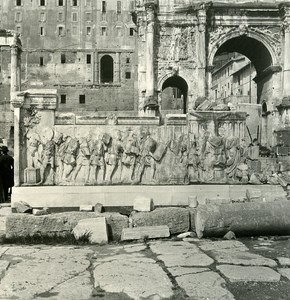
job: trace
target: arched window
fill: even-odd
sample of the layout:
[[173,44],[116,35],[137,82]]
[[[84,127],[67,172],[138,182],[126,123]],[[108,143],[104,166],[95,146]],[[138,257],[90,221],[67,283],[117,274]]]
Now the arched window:
[[113,81],[114,68],[113,65],[114,64],[112,56],[106,55],[101,58],[100,65],[101,83],[112,83]]

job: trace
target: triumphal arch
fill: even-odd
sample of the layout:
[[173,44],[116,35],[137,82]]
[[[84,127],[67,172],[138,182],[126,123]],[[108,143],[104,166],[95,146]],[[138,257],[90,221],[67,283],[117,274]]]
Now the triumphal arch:
[[[286,181],[289,168],[289,142],[290,72],[290,2],[259,2],[227,1],[219,2],[184,0],[139,0],[131,14],[138,33],[136,48],[138,55],[138,111],[132,112],[131,116],[125,116],[117,112],[109,115],[97,116],[90,112],[79,112],[63,113],[57,110],[57,90],[33,90],[19,93],[11,100],[17,117],[15,123],[15,139],[17,164],[15,170],[16,202],[29,190],[31,194],[25,200],[32,199],[37,185],[42,199],[55,200],[61,188],[62,198],[77,201],[87,193],[100,193],[103,200],[118,197],[122,188],[130,199],[129,186],[168,186],[155,193],[162,203],[166,191],[172,203],[181,204],[187,200],[187,196],[197,190],[196,186],[200,183],[234,185],[260,184],[267,185],[272,192],[280,184],[283,173]],[[237,52],[247,57],[256,68],[257,102],[245,109],[215,103],[212,93],[212,75],[216,56],[225,52]],[[162,110],[163,92],[168,87],[178,88],[182,95],[182,111],[178,113]],[[254,126],[258,127],[256,143],[249,139],[250,129]],[[248,119],[252,110],[256,112],[255,124],[249,124]],[[149,193],[151,188],[139,187],[139,193]],[[50,192],[43,193],[42,186],[49,186]],[[103,192],[109,184],[111,190],[107,193]],[[103,191],[96,192],[96,186],[101,186]]]

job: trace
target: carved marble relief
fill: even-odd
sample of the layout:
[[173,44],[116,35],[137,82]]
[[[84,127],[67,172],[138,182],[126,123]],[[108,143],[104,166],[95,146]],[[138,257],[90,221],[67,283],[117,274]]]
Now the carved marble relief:
[[[171,184],[218,183],[248,183],[254,173],[257,179],[261,175],[261,169],[257,170],[259,152],[257,152],[255,146],[248,146],[244,144],[244,140],[234,134],[234,125],[228,122],[219,122],[217,133],[209,125],[200,123],[197,131],[188,133],[175,133],[166,139],[161,141],[155,137],[154,132],[145,127],[134,129],[121,130],[103,127],[102,131],[89,132],[84,136],[69,134],[48,128],[31,132],[26,136],[27,150],[27,168],[40,170],[40,181],[36,184],[43,185],[94,185],[117,184],[148,184],[152,185]],[[271,171],[267,176],[271,177]]]
[[158,54],[159,59],[169,62],[176,61],[183,61],[188,60],[195,61],[195,42],[194,27],[178,27],[166,28],[166,27],[161,29],[160,34],[160,45],[159,49]]

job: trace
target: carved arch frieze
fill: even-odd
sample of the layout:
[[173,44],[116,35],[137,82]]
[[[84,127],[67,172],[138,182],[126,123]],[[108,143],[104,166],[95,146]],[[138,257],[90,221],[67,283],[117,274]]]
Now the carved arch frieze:
[[260,27],[249,26],[242,24],[237,27],[223,26],[219,26],[213,30],[209,32],[208,41],[208,65],[212,65],[214,57],[220,46],[230,39],[245,35],[258,41],[262,43],[267,49],[272,57],[272,61],[273,65],[279,65],[281,60],[281,42],[279,34],[270,28],[265,26]]

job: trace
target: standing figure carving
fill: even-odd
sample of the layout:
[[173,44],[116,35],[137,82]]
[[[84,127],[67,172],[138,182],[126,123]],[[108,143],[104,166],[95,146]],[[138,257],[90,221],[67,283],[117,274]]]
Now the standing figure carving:
[[79,146],[79,141],[75,138],[70,137],[72,136],[68,136],[65,142],[63,159],[62,159],[64,167],[63,172],[63,181],[69,182],[68,181],[70,180],[70,176],[72,173],[76,165],[76,158]]
[[227,176],[229,180],[236,181],[236,174],[237,168],[240,163],[241,159],[241,152],[239,138],[237,137],[231,137],[226,139],[225,144],[226,154],[227,156],[226,167],[225,171]]
[[74,181],[76,181],[78,175],[80,170],[83,168],[84,170],[84,175],[85,177],[83,178],[85,183],[87,183],[89,180],[90,157],[90,152],[88,142],[86,138],[80,138],[79,143],[80,144],[79,147],[77,156],[76,161],[76,167],[74,171],[73,178]]
[[156,168],[156,164],[154,158],[153,159],[153,154],[155,151],[157,146],[157,142],[150,136],[150,134],[149,130],[145,128],[141,128],[139,137],[139,141],[138,145],[139,149],[139,154],[137,158],[136,165],[136,171],[134,181],[134,183],[141,183],[142,181],[143,175],[145,175],[145,172],[149,171],[149,174],[146,174],[148,178],[149,182],[150,181],[154,180]]
[[54,135],[55,153],[55,178],[54,180],[55,184],[59,184],[61,182],[63,173],[63,161],[62,159],[64,155],[64,153],[65,139],[68,137],[64,137],[63,133],[57,132],[56,131]]
[[41,179],[41,183],[46,184],[53,185],[54,183],[54,179],[55,157],[55,144],[53,140],[53,136],[54,134],[53,130],[49,128],[45,128],[42,132],[42,144],[41,161],[40,159],[41,164],[40,173]]
[[30,168],[38,168],[39,166],[39,154],[38,149],[39,151],[39,145],[41,144],[40,135],[34,132],[28,132],[27,137],[26,135],[27,141],[27,167]]
[[105,145],[103,139],[103,134],[100,134],[97,140],[91,140],[89,144],[90,153],[91,153],[89,165],[89,173],[88,180],[90,184],[101,184],[104,182],[105,170],[105,161],[104,157],[105,153]]
[[108,151],[106,159],[106,178],[105,176],[106,183],[112,183],[113,181],[113,176],[115,182],[120,182],[121,180],[121,171],[122,166],[121,162],[122,158],[122,154],[124,150],[123,148],[122,135],[121,133],[118,129],[116,133],[114,139],[112,139],[110,147],[109,146]]
[[122,158],[122,167],[121,182],[124,183],[132,183],[132,179],[135,171],[135,167],[137,155],[139,154],[139,151],[137,143],[137,138],[136,134],[132,131],[127,133],[128,134],[124,141],[124,150]]

